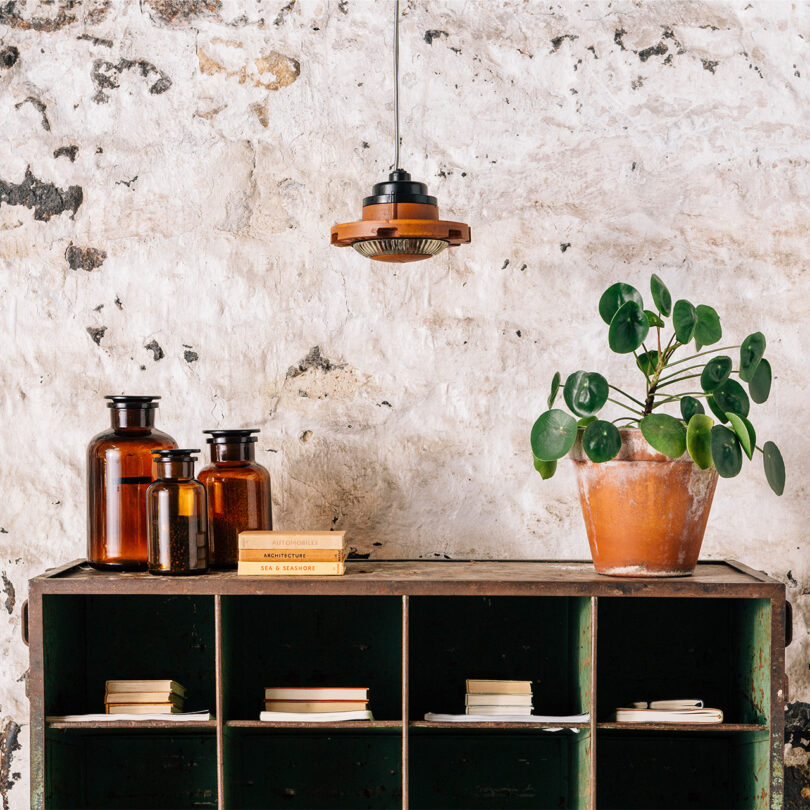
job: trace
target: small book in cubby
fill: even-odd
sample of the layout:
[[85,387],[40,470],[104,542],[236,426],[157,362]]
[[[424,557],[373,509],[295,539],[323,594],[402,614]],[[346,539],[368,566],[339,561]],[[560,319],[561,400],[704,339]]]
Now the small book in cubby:
[[260,720],[312,722],[338,722],[344,720],[372,720],[373,716],[368,707],[368,688],[312,687],[267,687],[265,691],[265,711],[260,714]]

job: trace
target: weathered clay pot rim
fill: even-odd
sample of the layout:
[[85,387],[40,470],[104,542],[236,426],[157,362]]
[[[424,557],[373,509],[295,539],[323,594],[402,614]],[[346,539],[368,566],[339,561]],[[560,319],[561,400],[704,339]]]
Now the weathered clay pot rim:
[[[621,428],[622,446],[616,457],[608,462],[603,462],[599,464],[610,464],[616,462],[652,462],[685,463],[693,464],[695,463],[686,451],[680,458],[671,458],[657,451],[648,444],[639,428]],[[583,432],[580,431],[574,445],[569,453],[569,457],[575,462],[580,463],[595,464],[587,456],[582,447],[581,441]]]

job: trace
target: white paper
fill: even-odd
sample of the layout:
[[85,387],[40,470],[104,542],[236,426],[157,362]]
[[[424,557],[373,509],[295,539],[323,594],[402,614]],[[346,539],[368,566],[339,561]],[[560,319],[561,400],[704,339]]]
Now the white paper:
[[374,720],[372,712],[364,710],[356,711],[334,712],[277,712],[269,711],[261,712],[259,717],[260,721],[277,722],[294,722],[298,723],[319,722],[336,722],[358,720]]
[[591,715],[587,714],[563,716],[552,716],[528,714],[479,715],[467,714],[450,714],[428,713],[424,717],[425,721],[432,722],[494,722],[527,723],[537,724],[542,723],[588,723]]
[[208,710],[201,711],[165,714],[76,714],[57,716],[47,716],[45,721],[50,723],[89,722],[147,721],[167,721],[174,722],[189,721],[194,722],[209,721],[214,718]]

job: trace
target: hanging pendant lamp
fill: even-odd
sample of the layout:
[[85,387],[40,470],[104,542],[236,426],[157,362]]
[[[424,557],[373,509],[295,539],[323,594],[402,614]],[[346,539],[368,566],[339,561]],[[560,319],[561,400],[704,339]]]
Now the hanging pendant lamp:
[[395,126],[395,152],[394,171],[390,173],[388,180],[373,186],[372,195],[363,199],[363,213],[360,221],[335,225],[331,230],[331,244],[340,247],[351,246],[360,254],[374,260],[399,263],[423,260],[438,254],[446,248],[470,242],[470,228],[466,223],[440,220],[436,198],[428,195],[425,183],[412,181],[409,173],[400,168],[399,107],[399,0],[394,0],[395,22],[394,30]]

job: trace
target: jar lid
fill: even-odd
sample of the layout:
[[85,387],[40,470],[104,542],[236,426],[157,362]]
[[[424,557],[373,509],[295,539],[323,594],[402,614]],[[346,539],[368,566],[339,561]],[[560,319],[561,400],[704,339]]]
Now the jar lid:
[[251,434],[259,433],[261,429],[219,429],[215,430],[204,430],[203,433],[209,435],[206,440],[208,444],[244,444],[257,442],[257,437]]
[[133,395],[107,395],[104,397],[107,401],[107,407],[114,409],[140,409],[144,410],[155,409],[159,406],[156,401],[162,397],[158,396]]
[[196,461],[195,455],[200,453],[200,449],[169,448],[150,451],[156,462],[192,462]]

